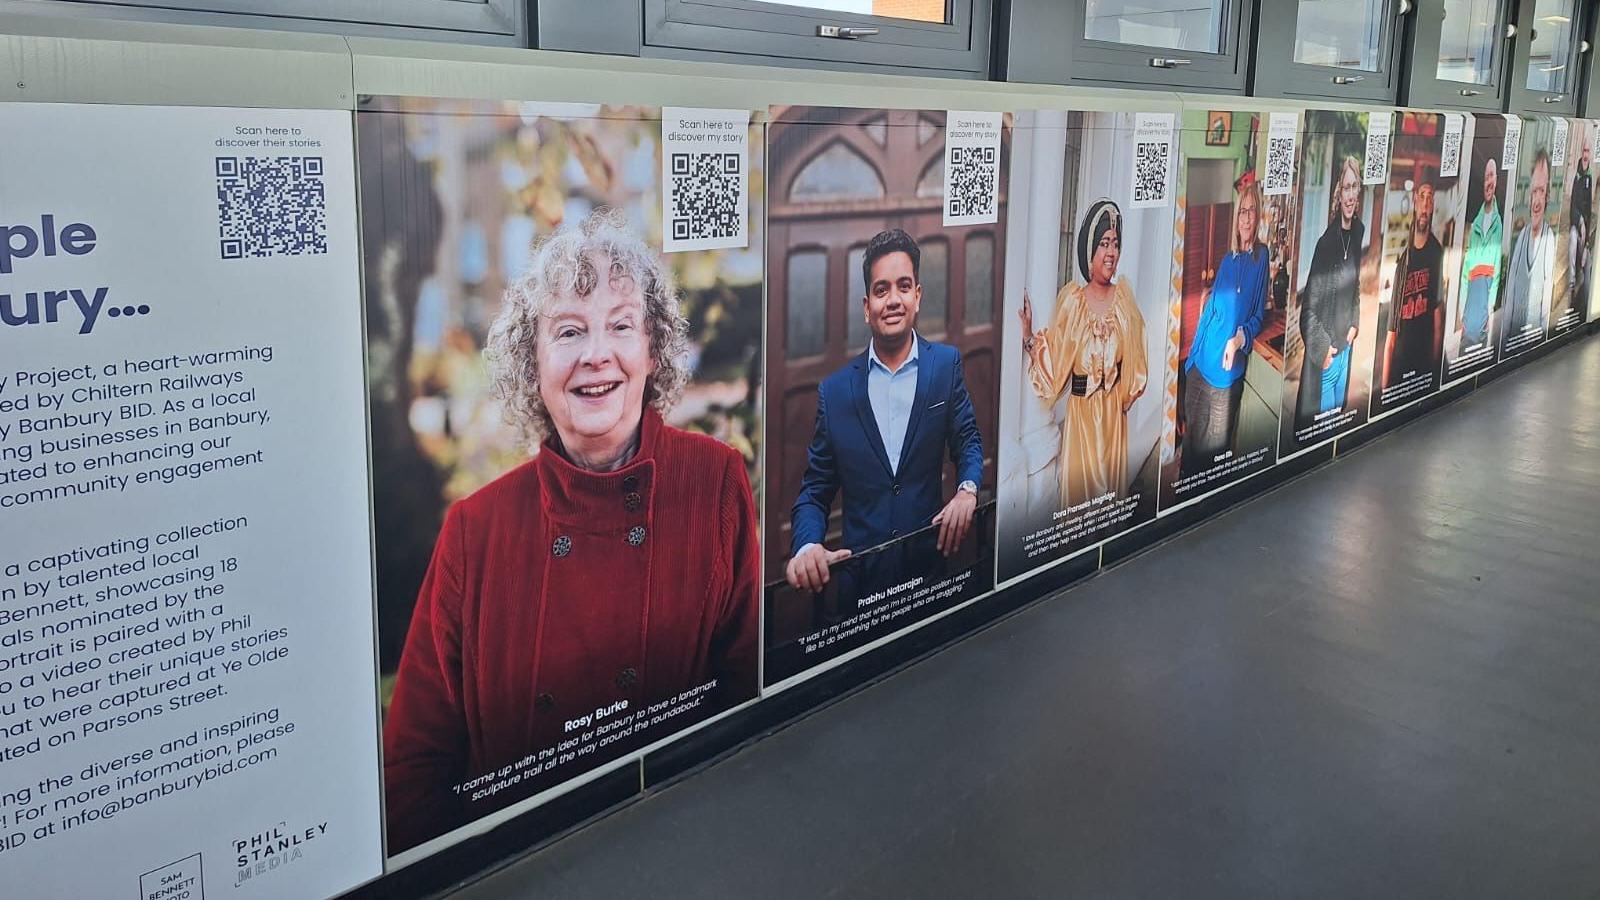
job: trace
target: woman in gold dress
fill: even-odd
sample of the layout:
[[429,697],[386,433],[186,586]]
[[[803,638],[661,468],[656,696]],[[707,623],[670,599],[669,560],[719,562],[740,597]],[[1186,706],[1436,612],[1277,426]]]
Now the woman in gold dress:
[[1068,398],[1057,461],[1062,509],[1111,493],[1121,499],[1129,488],[1127,411],[1146,389],[1148,376],[1143,319],[1127,279],[1117,277],[1123,222],[1119,207],[1109,199],[1094,202],[1082,222],[1077,240],[1078,266],[1085,283],[1070,283],[1060,289],[1050,326],[1034,332],[1031,304],[1025,292],[1020,314],[1030,383],[1035,394],[1052,405],[1066,391]]

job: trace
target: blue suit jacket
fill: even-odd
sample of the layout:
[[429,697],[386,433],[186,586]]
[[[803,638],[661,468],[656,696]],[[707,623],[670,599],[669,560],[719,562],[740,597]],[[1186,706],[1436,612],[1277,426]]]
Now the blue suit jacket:
[[940,486],[945,455],[958,467],[959,479],[981,484],[983,460],[982,440],[965,383],[959,350],[919,338],[916,393],[896,474],[892,472],[868,396],[868,357],[865,351],[823,381],[819,388],[816,419],[801,489],[793,507],[791,555],[806,544],[823,542],[833,498],[842,489],[843,543],[857,552],[927,526],[945,503]]

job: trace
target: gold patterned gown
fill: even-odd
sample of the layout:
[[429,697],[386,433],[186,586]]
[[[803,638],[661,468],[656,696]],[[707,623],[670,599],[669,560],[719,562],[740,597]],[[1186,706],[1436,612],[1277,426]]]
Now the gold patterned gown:
[[1052,322],[1040,337],[1039,366],[1029,362],[1030,382],[1035,393],[1051,405],[1066,391],[1068,400],[1058,456],[1058,473],[1063,509],[1111,492],[1120,498],[1128,491],[1128,425],[1123,407],[1129,396],[1145,389],[1148,379],[1143,319],[1127,279],[1119,278],[1114,285],[1112,306],[1101,316],[1091,315],[1083,284],[1067,284],[1058,294]]

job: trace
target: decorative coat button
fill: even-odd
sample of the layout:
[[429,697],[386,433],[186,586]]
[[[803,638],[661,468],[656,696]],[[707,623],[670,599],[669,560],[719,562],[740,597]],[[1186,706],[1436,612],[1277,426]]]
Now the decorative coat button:
[[629,512],[636,512],[642,507],[642,497],[636,492],[630,492],[625,496],[624,501],[625,509]]
[[556,557],[564,557],[569,554],[572,548],[572,541],[570,537],[566,535],[560,535],[554,541],[552,550]]
[[536,710],[540,712],[547,712],[553,708],[554,702],[554,697],[549,693],[541,693],[536,697],[534,705]]
[[638,679],[638,673],[633,667],[625,667],[620,671],[615,680],[617,687],[621,689],[626,689],[637,683]]
[[639,486],[639,478],[635,475],[629,475],[624,478],[622,482],[622,488],[625,493],[632,493],[637,491]]
[[638,547],[644,542],[646,534],[646,528],[641,525],[636,525],[627,533],[627,542],[632,546]]

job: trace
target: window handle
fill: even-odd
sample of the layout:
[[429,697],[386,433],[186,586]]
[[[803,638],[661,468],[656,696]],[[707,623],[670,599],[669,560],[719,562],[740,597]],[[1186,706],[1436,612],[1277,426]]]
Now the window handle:
[[1562,102],[1565,99],[1563,94],[1542,98],[1542,102],[1549,104]]
[[1507,39],[1511,39],[1515,37],[1517,33],[1517,26],[1513,23],[1508,23],[1506,27],[1505,38]]
[[1340,85],[1346,85],[1358,83],[1364,80],[1366,76],[1360,75],[1341,75],[1332,77],[1333,83]]
[[1149,60],[1150,67],[1169,69],[1180,66],[1190,65],[1192,61],[1186,58],[1154,57]]
[[1471,97],[1480,95],[1482,93],[1480,90],[1470,89],[1461,89],[1459,92],[1462,97]]
[[852,40],[879,34],[879,28],[862,28],[833,25],[818,25],[817,30],[817,35],[823,37],[848,40]]
[[1397,14],[1403,17],[1413,11],[1414,7],[1411,0],[1399,0],[1397,7]]

